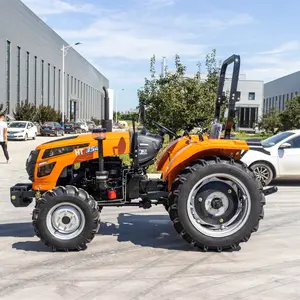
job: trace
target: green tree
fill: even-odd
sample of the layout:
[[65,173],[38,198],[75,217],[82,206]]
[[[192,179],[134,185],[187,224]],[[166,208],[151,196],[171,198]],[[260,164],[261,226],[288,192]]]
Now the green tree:
[[300,129],[300,96],[298,95],[293,98],[287,102],[286,109],[280,114],[281,124],[281,129],[283,130]]
[[35,113],[34,121],[42,123],[49,121],[56,122],[58,122],[61,114],[56,111],[55,109],[50,106],[40,106],[37,110],[36,115]]
[[23,101],[18,105],[17,105],[14,112],[13,113],[15,119],[19,121],[33,121],[34,118],[36,114],[37,110],[35,105],[30,103],[24,102]]
[[165,76],[156,76],[155,65],[156,61],[154,55],[150,61],[150,78],[145,78],[144,87],[138,90],[139,105],[146,105],[146,121],[147,127],[152,128],[151,122],[155,121],[160,123],[176,132],[184,128],[186,124],[193,122],[197,118],[209,118],[203,125],[208,127],[214,117],[215,102],[218,83],[218,74],[220,66],[216,59],[216,51],[214,50],[206,56],[205,63],[207,75],[206,79],[201,79],[201,75],[200,70],[202,64],[198,63],[198,72],[192,77],[186,77],[186,67],[181,62],[179,55],[175,56],[175,72],[166,72]]
[[271,132],[273,134],[277,133],[280,128],[282,127],[281,120],[281,116],[278,111],[274,108],[272,108],[268,114],[264,114],[261,118],[259,122],[259,127],[266,130],[267,132]]
[[0,113],[4,113],[5,111],[4,106],[1,102],[0,104]]

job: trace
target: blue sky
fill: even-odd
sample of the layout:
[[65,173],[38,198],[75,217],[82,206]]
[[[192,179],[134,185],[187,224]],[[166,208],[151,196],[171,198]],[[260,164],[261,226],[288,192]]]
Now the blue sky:
[[123,111],[137,106],[137,89],[143,85],[145,76],[149,76],[149,59],[154,53],[157,58],[157,69],[159,73],[162,56],[166,56],[169,69],[173,68],[174,55],[179,54],[189,73],[195,73],[197,61],[203,61],[207,53],[216,47],[218,58],[222,60],[234,53],[241,55],[241,73],[246,74],[247,79],[258,79],[266,82],[284,75],[300,70],[300,20],[298,16],[300,8],[300,2],[296,0],[282,1],[259,0],[245,1],[220,0],[92,0],[21,0],[70,44],[79,41],[83,43],[75,49],[98,68],[110,81],[110,87],[114,89],[125,89],[119,93],[118,108]]

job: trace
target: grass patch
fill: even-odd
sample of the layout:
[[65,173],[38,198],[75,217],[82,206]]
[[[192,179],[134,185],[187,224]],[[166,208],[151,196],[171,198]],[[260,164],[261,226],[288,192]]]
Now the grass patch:
[[252,134],[248,134],[244,132],[239,132],[236,134],[236,138],[242,140],[250,139],[255,138],[261,139],[263,140],[273,135],[268,133],[267,134],[265,133]]

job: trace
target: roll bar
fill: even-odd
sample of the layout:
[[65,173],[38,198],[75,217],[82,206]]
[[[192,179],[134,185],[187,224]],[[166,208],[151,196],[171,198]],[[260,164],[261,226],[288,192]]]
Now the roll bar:
[[215,122],[220,123],[220,114],[221,106],[226,100],[225,92],[223,91],[224,87],[226,71],[228,66],[234,62],[231,84],[229,99],[228,110],[228,114],[227,119],[225,125],[225,133],[224,138],[230,138],[230,135],[233,123],[233,120],[235,116],[235,103],[240,100],[240,93],[237,89],[239,77],[240,67],[240,56],[234,54],[228,58],[224,61],[221,68],[218,88],[215,107]]

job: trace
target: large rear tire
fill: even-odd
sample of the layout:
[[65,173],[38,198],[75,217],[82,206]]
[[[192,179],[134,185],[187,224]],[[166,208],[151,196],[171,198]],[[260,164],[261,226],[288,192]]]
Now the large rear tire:
[[86,244],[92,241],[100,226],[99,213],[97,206],[97,202],[83,189],[78,189],[73,186],[59,186],[50,191],[45,192],[38,201],[32,215],[33,225],[36,234],[46,246],[50,246],[54,250],[65,251],[80,250],[84,250],[88,247]]
[[195,161],[192,165],[184,169],[173,183],[170,195],[168,200],[169,208],[169,214],[176,230],[182,237],[187,242],[205,251],[209,250],[220,251],[230,249],[237,249],[240,243],[248,241],[252,233],[258,230],[260,220],[264,218],[264,212],[265,198],[263,193],[261,184],[254,174],[253,171],[240,161],[235,161],[230,158],[222,158],[217,157],[210,159],[203,159]]

